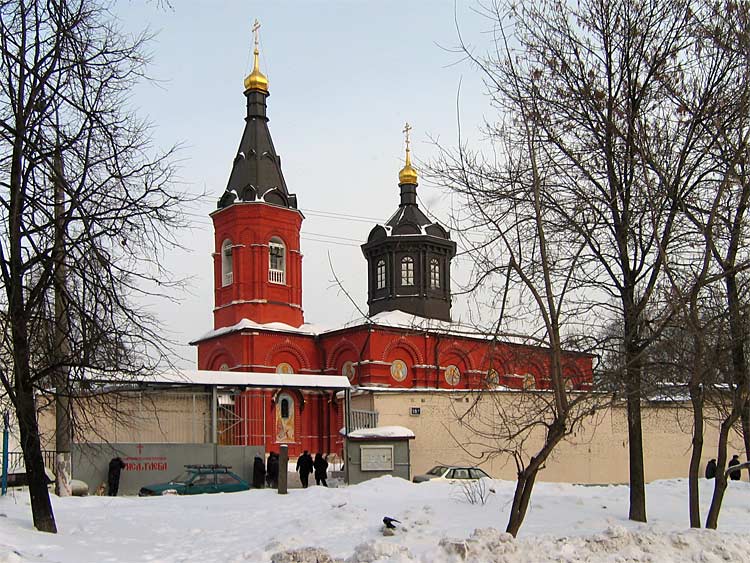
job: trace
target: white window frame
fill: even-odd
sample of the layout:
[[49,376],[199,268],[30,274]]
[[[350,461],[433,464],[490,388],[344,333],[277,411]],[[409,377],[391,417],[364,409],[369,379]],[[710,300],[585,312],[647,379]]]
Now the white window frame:
[[401,286],[414,286],[414,258],[410,256],[404,256],[401,260]]
[[385,260],[380,259],[382,260],[378,260],[376,267],[376,287],[378,290],[386,288],[386,269]]
[[440,266],[440,261],[436,258],[430,258],[430,289],[440,289],[441,285]]
[[[286,284],[286,247],[283,241],[278,237],[272,237],[269,243],[269,264],[268,279],[270,283],[278,284],[282,285]],[[281,261],[280,268],[278,262],[274,263],[275,259],[277,259],[279,249]]]
[[222,243],[221,250],[222,285],[223,288],[233,284],[233,245],[231,239],[227,239]]

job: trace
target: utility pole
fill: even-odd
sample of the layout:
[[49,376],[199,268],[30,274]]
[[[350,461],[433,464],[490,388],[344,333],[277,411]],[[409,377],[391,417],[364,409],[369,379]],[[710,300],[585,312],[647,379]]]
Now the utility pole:
[[56,478],[55,491],[59,497],[71,496],[71,449],[72,433],[70,417],[70,388],[68,364],[70,352],[68,332],[69,328],[66,293],[65,237],[66,231],[64,174],[62,153],[58,144],[53,160],[53,180],[55,203],[54,211],[55,217],[53,256],[55,267],[54,277],[55,311],[54,337],[55,341],[56,362],[55,375],[56,453],[54,473]]
[[9,451],[8,453],[9,443],[9,412],[5,411],[3,415],[3,435],[2,458],[2,475],[0,485],[0,491],[2,496],[6,495],[7,491],[8,471]]

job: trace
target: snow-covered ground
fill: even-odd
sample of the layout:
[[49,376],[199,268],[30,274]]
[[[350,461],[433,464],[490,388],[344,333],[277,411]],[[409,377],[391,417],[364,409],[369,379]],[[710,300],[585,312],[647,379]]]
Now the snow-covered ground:
[[[468,503],[460,488],[447,483],[414,484],[388,476],[352,487],[295,489],[283,497],[270,490],[254,490],[242,493],[180,497],[115,497],[52,498],[59,530],[57,536],[33,531],[26,490],[0,499],[0,562],[48,561],[76,563],[118,561],[139,562],[236,561],[269,562],[280,552],[314,545],[327,551],[334,559],[350,562],[455,562],[463,560],[484,562],[601,561],[701,562],[750,561],[750,482],[732,482],[726,495],[718,532],[687,529],[687,483],[683,480],[660,481],[648,485],[647,498],[650,522],[647,526],[626,521],[628,492],[625,486],[583,486],[542,483],[537,484],[526,521],[517,540],[501,532],[506,524],[514,482],[491,481],[494,491],[485,505]],[[392,537],[383,536],[382,517],[394,517],[402,522]],[[704,518],[713,483],[701,479],[701,491]]]

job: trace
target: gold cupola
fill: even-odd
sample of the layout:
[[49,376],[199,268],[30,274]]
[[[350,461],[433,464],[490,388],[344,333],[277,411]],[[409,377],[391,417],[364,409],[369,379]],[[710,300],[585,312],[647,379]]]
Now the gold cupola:
[[253,90],[257,90],[267,94],[269,93],[268,86],[268,78],[260,71],[259,64],[259,34],[260,24],[257,19],[256,19],[252,29],[254,34],[254,60],[252,72],[245,78],[244,83],[245,91]]
[[410,140],[409,133],[412,128],[407,122],[403,131],[405,135],[406,154],[405,161],[405,166],[399,171],[399,184],[412,184],[416,185],[418,182],[418,178],[416,170],[411,166],[410,149]]

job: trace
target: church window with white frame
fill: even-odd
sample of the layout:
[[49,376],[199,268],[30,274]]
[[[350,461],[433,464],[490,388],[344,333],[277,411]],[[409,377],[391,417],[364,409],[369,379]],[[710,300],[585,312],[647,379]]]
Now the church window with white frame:
[[401,259],[401,285],[406,286],[410,286],[414,285],[414,260],[411,256],[407,256]]
[[386,284],[386,265],[384,260],[378,260],[376,268],[376,286],[377,290],[385,288]]
[[228,286],[233,283],[233,246],[231,240],[227,239],[222,243],[221,252],[222,280],[222,287]]
[[432,258],[430,261],[430,289],[439,289],[441,285],[440,274],[440,266],[438,258]]
[[269,282],[277,284],[286,284],[286,248],[282,240],[277,237],[272,237],[269,243]]

